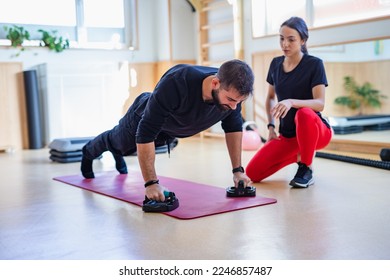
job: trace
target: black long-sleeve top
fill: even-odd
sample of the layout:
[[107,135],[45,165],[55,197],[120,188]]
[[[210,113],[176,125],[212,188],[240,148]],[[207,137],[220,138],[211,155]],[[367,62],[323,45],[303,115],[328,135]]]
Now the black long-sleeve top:
[[130,110],[133,110],[139,124],[131,127],[136,128],[136,143],[148,143],[154,141],[161,132],[168,136],[182,138],[191,136],[203,131],[220,121],[223,129],[225,133],[242,131],[241,103],[235,110],[222,111],[215,105],[204,102],[202,95],[202,83],[205,78],[211,75],[215,75],[219,69],[212,67],[199,66],[180,64],[167,71],[160,80],[152,93],[143,93],[136,99]]

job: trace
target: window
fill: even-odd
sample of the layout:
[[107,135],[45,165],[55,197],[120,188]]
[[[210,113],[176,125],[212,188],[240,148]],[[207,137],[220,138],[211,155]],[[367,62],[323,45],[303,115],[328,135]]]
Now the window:
[[[0,0],[1,9],[0,10],[0,18],[2,23],[10,23],[19,25],[20,24],[62,26],[76,26],[76,17],[75,0],[69,0],[56,1],[38,0],[31,1],[21,0],[16,0],[10,1],[4,0]],[[44,14],[38,12],[42,11]]]
[[283,0],[252,0],[252,33],[254,37],[259,37],[277,33],[281,24],[287,19],[292,16],[297,16],[301,17],[305,20],[309,27],[320,27],[350,22],[384,16],[390,15],[390,0],[299,0],[295,1]]
[[252,28],[254,37],[258,37],[267,35],[271,34],[275,34],[279,32],[280,25],[287,19],[292,16],[297,16],[305,18],[306,4],[306,0],[297,0],[293,1],[279,0],[252,0]]
[[361,20],[373,18],[382,16],[386,16],[390,14],[390,0],[313,0],[314,13],[314,17],[313,27],[317,27]]
[[[120,28],[124,28],[124,15],[123,0],[112,0],[108,1],[104,0],[83,0],[84,8],[84,24],[89,27],[105,27]],[[111,11],[108,14],[107,11]]]
[[137,39],[136,32],[136,4],[137,0],[63,0],[59,1],[45,0],[15,0],[11,1],[7,0],[0,0],[0,25],[2,26],[0,32],[0,39],[5,39],[6,35],[3,26],[7,26],[16,25],[24,27],[30,34],[30,40],[40,40],[41,34],[38,30],[43,29],[48,31],[57,30],[60,35],[71,40],[71,47],[116,49],[121,48],[136,48]]

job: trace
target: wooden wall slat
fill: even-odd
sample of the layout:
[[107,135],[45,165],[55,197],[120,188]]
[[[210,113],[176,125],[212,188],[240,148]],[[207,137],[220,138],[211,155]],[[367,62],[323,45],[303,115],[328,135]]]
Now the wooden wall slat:
[[10,63],[0,63],[0,147],[10,147],[16,149],[28,149],[28,144],[26,109],[23,79],[23,68],[22,63]]

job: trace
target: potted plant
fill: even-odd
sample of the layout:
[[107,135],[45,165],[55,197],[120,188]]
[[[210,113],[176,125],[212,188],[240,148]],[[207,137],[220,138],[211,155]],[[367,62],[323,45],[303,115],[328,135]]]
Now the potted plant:
[[24,41],[30,39],[30,35],[28,31],[23,28],[25,27],[19,26],[14,25],[10,27],[4,25],[4,29],[7,33],[6,38],[11,41],[11,46],[19,49],[19,52],[14,56],[19,56],[21,51],[24,51],[25,49],[23,46]]
[[40,29],[37,31],[42,33],[42,46],[47,47],[51,50],[57,52],[61,52],[66,49],[69,48],[69,40],[65,39],[61,36],[57,36],[57,31],[55,30],[51,31],[51,32]]
[[382,104],[381,99],[387,97],[379,94],[381,93],[376,89],[375,89],[371,83],[367,82],[360,86],[358,85],[353,77],[349,76],[344,76],[344,82],[343,86],[349,95],[345,96],[341,96],[334,99],[335,104],[346,106],[353,110],[359,110],[359,115],[362,115],[364,107],[380,108]]

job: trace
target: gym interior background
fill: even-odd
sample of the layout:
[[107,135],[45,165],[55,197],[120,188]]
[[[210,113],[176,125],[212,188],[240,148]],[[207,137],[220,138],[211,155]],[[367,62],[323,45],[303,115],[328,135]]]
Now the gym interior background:
[[[245,102],[244,117],[257,123],[260,134],[266,136],[264,105],[266,90],[265,78],[271,58],[279,53],[278,25],[292,14],[307,17],[310,25],[309,52],[323,59],[330,85],[327,89],[325,117],[351,116],[357,113],[334,104],[334,98],[343,94],[342,81],[344,76],[353,75],[360,82],[370,82],[386,97],[380,109],[367,109],[366,114],[390,114],[390,93],[387,81],[390,70],[390,6],[388,1],[371,1],[373,6],[365,7],[362,1],[341,1],[339,6],[323,8],[323,13],[306,14],[316,1],[287,1],[282,5],[278,1],[224,0],[124,0],[124,26],[114,29],[121,35],[119,40],[102,42],[95,29],[78,20],[74,26],[55,26],[62,34],[70,37],[70,48],[58,53],[37,45],[37,31],[42,25],[21,23],[34,36],[24,50],[11,47],[3,26],[12,24],[0,21],[0,150],[0,164],[3,178],[0,201],[1,241],[0,259],[146,258],[221,259],[225,258],[325,259],[388,259],[390,250],[388,238],[390,221],[385,216],[390,174],[385,170],[318,158],[317,187],[299,193],[291,191],[284,182],[292,171],[288,169],[277,174],[266,183],[257,185],[259,193],[278,198],[277,204],[223,216],[184,222],[142,214],[137,207],[83,193],[50,180],[55,176],[80,172],[78,163],[60,164],[51,162],[48,157],[48,144],[57,138],[93,136],[113,126],[139,93],[152,90],[160,76],[170,67],[179,63],[186,63],[218,66],[225,60],[236,58],[245,60],[254,70],[256,76],[254,98]],[[220,128],[216,126],[198,136],[180,142],[176,150],[176,160],[161,156],[157,163],[160,172],[168,176],[180,176],[167,166],[171,163],[181,171],[179,161],[194,161],[198,169],[179,172],[183,178],[227,187],[232,178],[212,173],[212,169],[231,170],[224,155]],[[334,136],[330,147],[331,151],[379,161],[379,151],[390,146],[389,130]],[[37,75],[42,143],[37,149],[31,149],[29,135],[23,74],[27,71],[35,71]],[[165,223],[175,229],[167,239],[173,251],[165,252],[145,244],[155,230],[152,223],[159,225],[165,235],[169,235]],[[229,218],[239,219],[244,232],[237,244],[242,248],[233,253],[218,240],[232,237],[225,232],[239,230]],[[193,229],[207,245],[185,251],[179,249],[189,246]],[[92,236],[89,241],[84,237],[74,238],[75,228],[82,225],[81,232]],[[113,165],[109,158],[99,162],[100,170],[109,170]],[[287,9],[274,17],[272,7],[271,1]],[[217,229],[211,234],[205,226],[211,222]],[[128,158],[129,165],[136,169],[136,158]],[[350,19],[345,15],[347,11],[362,17]],[[101,245],[97,231],[106,234]],[[76,247],[84,243],[92,253]],[[244,151],[244,160],[248,160],[252,152]],[[72,225],[69,215],[79,216]],[[198,150],[199,160],[189,155]],[[203,160],[211,163],[209,168],[201,164]],[[134,239],[138,244],[125,249]],[[112,30],[101,30],[101,34],[111,34]],[[75,1],[88,7],[88,1]],[[48,30],[53,26],[43,25]]]

